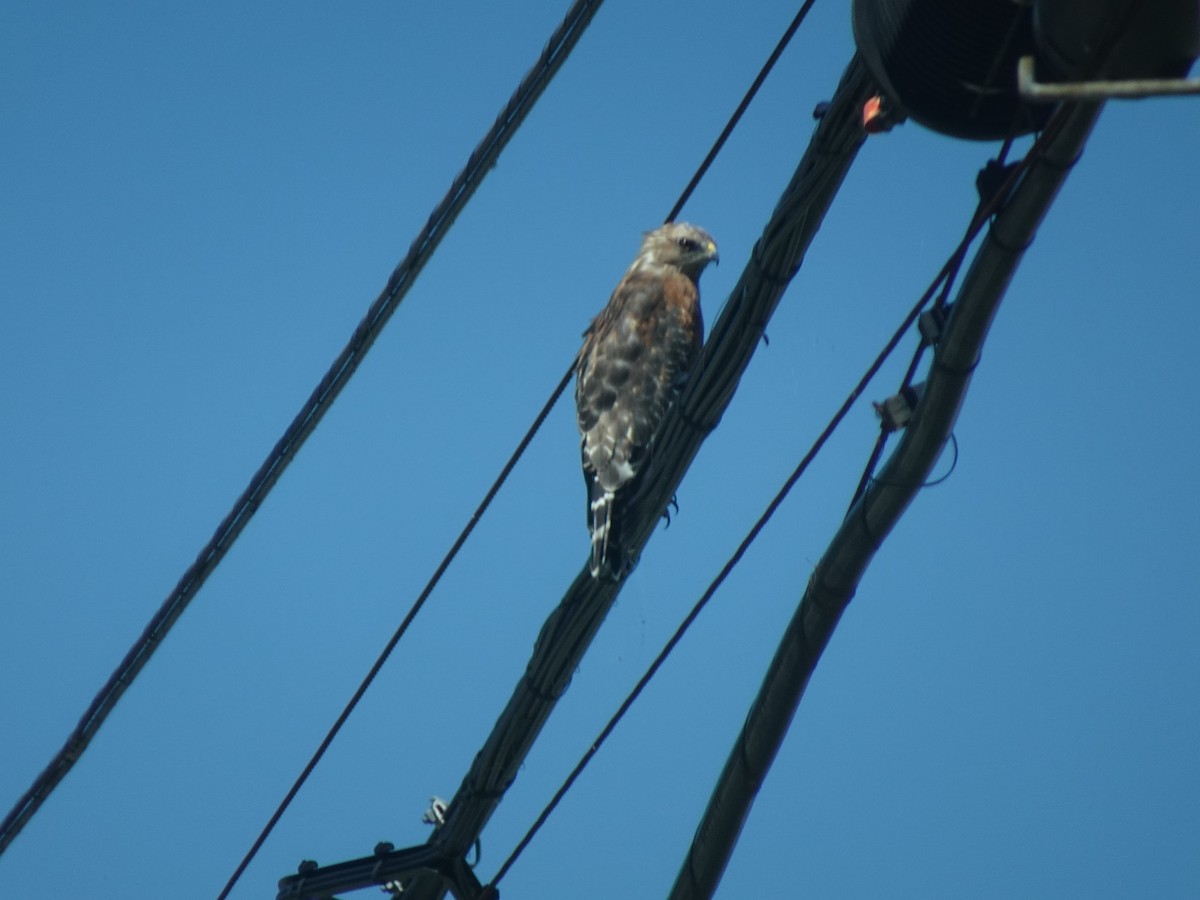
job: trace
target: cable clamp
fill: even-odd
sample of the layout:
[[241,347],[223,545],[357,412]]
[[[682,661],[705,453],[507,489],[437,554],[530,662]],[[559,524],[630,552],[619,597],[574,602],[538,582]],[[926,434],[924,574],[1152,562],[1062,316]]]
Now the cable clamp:
[[445,824],[448,805],[446,801],[435,795],[430,798],[430,808],[426,810],[422,817],[422,822],[439,828]]
[[977,173],[975,182],[981,206],[990,206],[996,211],[1006,204],[1016,186],[1015,182],[1010,183],[1010,175],[1020,167],[1021,163],[1002,163],[997,159],[989,159],[983,168]]
[[950,308],[949,306],[943,307],[936,306],[920,314],[918,321],[918,330],[923,340],[930,346],[936,346],[943,335]]
[[925,384],[905,386],[899,393],[886,399],[882,403],[877,402],[872,404],[875,411],[881,421],[881,426],[884,431],[890,433],[904,428],[909,422],[924,392]]

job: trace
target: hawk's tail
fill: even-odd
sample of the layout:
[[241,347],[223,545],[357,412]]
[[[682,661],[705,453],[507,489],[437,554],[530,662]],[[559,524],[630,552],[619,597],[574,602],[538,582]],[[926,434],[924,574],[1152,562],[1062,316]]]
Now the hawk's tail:
[[606,490],[593,480],[590,492],[590,518],[592,547],[591,560],[589,567],[592,577],[597,578],[604,577],[619,578],[623,568],[620,547],[616,537],[616,521],[614,506],[615,492]]

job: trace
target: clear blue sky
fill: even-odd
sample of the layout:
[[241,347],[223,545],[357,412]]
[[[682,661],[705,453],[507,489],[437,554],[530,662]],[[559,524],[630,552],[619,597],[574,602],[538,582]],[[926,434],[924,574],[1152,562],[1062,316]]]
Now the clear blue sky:
[[[90,5],[9,0],[0,14],[0,288],[5,318],[0,334],[0,806],[5,812],[49,759],[299,409],[565,11],[567,3]],[[1196,897],[1200,892],[1200,584],[1195,359],[1200,327],[1200,106],[1163,99],[1109,107],[1003,304],[956,432],[962,456],[950,480],[923,493],[878,555],[823,659],[722,883],[724,897],[977,897]],[[73,771],[0,860],[0,895],[31,900],[82,891],[91,898],[214,897],[299,772],[557,381],[646,230],[662,220],[795,11],[791,4],[609,2],[437,253],[348,388]],[[674,524],[657,534],[484,837],[480,876],[490,877],[757,516],[953,247],[975,203],[974,174],[996,147],[941,138],[911,123],[868,142],[724,419],[683,482]],[[539,626],[587,557],[574,413],[563,401],[321,766],[240,882],[236,898],[266,898],[303,857],[326,864],[426,839],[420,816],[432,794],[451,796],[522,672]],[[503,884],[510,897],[660,897],[671,882],[776,641],[842,515],[877,428],[868,401],[891,394],[912,344],[880,378]],[[853,49],[845,3],[820,3],[683,215],[717,235],[723,262],[701,282],[711,323],[812,132],[811,108],[830,96]]]

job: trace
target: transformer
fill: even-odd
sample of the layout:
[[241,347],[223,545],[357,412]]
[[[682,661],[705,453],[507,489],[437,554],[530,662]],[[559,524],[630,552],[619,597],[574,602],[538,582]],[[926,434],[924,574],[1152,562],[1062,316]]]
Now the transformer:
[[859,53],[895,110],[929,128],[954,137],[978,140],[997,140],[1038,130],[1054,110],[1051,104],[1025,102],[1017,91],[1017,62],[1023,56],[1034,56],[1039,81],[1075,81],[1102,76],[1108,79],[1183,77],[1200,51],[1200,0],[910,0],[853,0],[852,25]]

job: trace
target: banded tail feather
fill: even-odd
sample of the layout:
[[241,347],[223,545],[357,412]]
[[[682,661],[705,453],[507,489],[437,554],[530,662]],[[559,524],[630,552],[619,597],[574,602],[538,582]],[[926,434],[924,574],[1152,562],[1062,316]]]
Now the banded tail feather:
[[616,538],[615,492],[606,490],[597,482],[593,482],[591,488],[590,512],[591,548],[591,559],[589,570],[593,578],[608,578],[619,579],[622,571],[620,546]]

